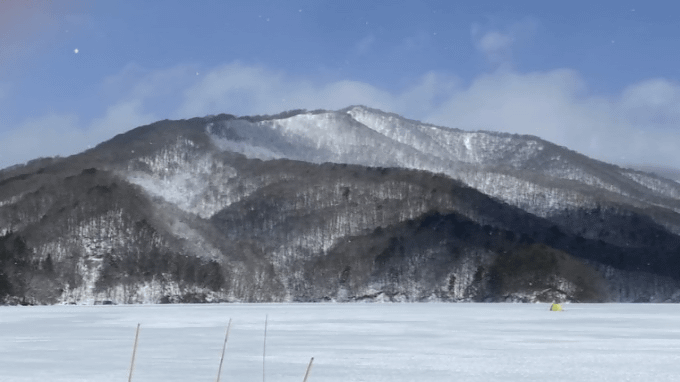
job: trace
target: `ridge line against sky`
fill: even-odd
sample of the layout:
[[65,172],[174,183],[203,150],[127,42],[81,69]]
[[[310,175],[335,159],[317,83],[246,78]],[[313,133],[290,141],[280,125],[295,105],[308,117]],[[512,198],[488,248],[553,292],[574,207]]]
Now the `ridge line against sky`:
[[678,71],[680,27],[671,16],[680,6],[661,6],[653,2],[631,5],[614,2],[572,2],[569,6],[522,2],[485,1],[474,5],[454,5],[444,1],[407,1],[395,6],[381,1],[372,3],[319,1],[149,2],[93,3],[8,0],[0,3],[0,168],[43,156],[74,154],[132,128],[162,119],[178,119],[222,113],[242,115],[271,114],[292,109],[338,109],[358,103],[425,122],[468,130],[487,130],[534,135],[602,160],[622,165],[680,168],[680,90]]

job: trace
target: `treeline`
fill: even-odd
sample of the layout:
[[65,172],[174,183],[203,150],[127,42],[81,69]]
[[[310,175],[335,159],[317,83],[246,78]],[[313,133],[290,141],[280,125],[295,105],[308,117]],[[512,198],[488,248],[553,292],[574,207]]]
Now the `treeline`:
[[184,254],[165,252],[155,249],[149,252],[140,252],[120,254],[107,253],[102,260],[102,265],[95,286],[95,292],[100,293],[120,285],[133,286],[156,280],[162,282],[174,282],[178,284],[180,289],[185,286],[204,288],[214,291],[220,291],[227,283],[228,272],[223,267],[221,263],[215,260],[205,260]]
[[12,304],[31,304],[56,303],[65,286],[76,287],[80,285],[82,278],[77,268],[77,258],[73,256],[65,258],[62,262],[55,262],[50,253],[43,259],[34,259],[32,255],[33,251],[26,243],[25,239],[21,235],[10,233],[0,237],[0,302]]
[[[528,229],[511,230],[480,224],[456,213],[442,214],[435,211],[395,225],[376,229],[370,234],[347,237],[330,250],[328,254],[308,263],[305,269],[306,279],[313,281],[314,288],[303,289],[301,299],[320,300],[335,297],[340,290],[345,290],[350,297],[359,298],[367,289],[367,285],[379,286],[385,293],[393,295],[404,294],[415,300],[428,298],[434,295],[447,300],[449,290],[462,279],[470,280],[465,297],[477,301],[502,301],[508,296],[519,293],[548,292],[546,300],[558,295],[577,301],[606,301],[608,297],[604,278],[590,265],[590,260],[624,270],[637,271],[653,270],[657,274],[666,274],[677,278],[680,265],[678,247],[660,249],[647,255],[639,248],[622,247],[564,232],[559,227],[545,223],[526,221]],[[475,267],[463,269],[460,264],[475,263]]]
[[[206,260],[187,255],[154,249],[148,252],[128,252],[124,254],[107,253],[102,257],[94,293],[101,293],[119,286],[129,287],[133,290],[144,282],[157,281],[177,284],[180,289],[193,288],[200,288],[217,292],[228,286],[228,270],[217,260]],[[30,260],[33,256],[33,250],[28,247],[22,236],[11,233],[0,237],[0,303],[29,305],[56,303],[65,289],[76,289],[82,286],[84,276],[78,268],[79,256],[68,256],[59,261],[55,261],[50,253],[41,260]]]

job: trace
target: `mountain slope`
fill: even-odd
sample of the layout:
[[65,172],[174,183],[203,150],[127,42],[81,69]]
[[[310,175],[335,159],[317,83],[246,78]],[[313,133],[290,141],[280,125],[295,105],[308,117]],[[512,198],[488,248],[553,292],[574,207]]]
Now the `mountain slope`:
[[[617,197],[624,202],[639,205],[661,205],[680,213],[680,184],[648,174],[624,169],[588,158],[535,137],[486,132],[468,132],[410,121],[398,116],[363,107],[351,107],[337,112],[300,113],[296,115],[254,122],[238,119],[215,121],[208,126],[213,139],[220,147],[261,159],[285,158],[317,163],[329,162],[358,164],[370,166],[414,168],[448,175],[491,195],[541,215],[546,215],[564,206],[581,206],[585,203],[595,204],[603,199]],[[545,194],[545,200],[536,200],[536,194]],[[677,221],[668,224],[677,229]]]
[[352,107],[338,111],[292,111],[275,116],[237,117],[225,114],[179,121],[162,121],[129,131],[80,154],[68,158],[44,159],[0,171],[0,294],[8,301],[34,303],[114,301],[118,302],[388,300],[419,301],[500,300],[659,301],[680,299],[680,184],[652,175],[601,163],[534,137],[485,132],[468,132],[429,125],[363,107]]

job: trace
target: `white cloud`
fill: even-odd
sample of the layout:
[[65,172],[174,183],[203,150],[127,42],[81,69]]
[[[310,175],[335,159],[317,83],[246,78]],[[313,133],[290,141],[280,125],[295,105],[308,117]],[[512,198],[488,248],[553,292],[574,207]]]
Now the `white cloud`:
[[301,108],[314,109],[320,108],[329,109],[337,109],[353,104],[365,104],[380,108],[391,108],[396,98],[387,92],[365,83],[354,81],[339,81],[319,85],[307,80],[287,76],[283,73],[271,71],[264,68],[247,66],[238,63],[223,66],[215,69],[202,76],[199,82],[184,92],[185,103],[178,109],[177,118],[186,118],[226,112],[239,115],[258,114],[272,114],[285,110]]
[[402,92],[392,93],[363,82],[346,80],[324,83],[316,83],[259,67],[246,66],[241,64],[230,64],[215,69],[202,76],[201,80],[184,92],[184,101],[173,118],[188,118],[210,114],[229,113],[238,115],[273,114],[287,110],[303,108],[310,110],[317,109],[333,110],[356,104],[360,104],[385,110],[394,111],[414,118],[427,115],[438,105],[451,96],[459,81],[455,76],[433,72],[427,73]]
[[[129,64],[116,75],[105,78],[102,83],[102,96],[110,101],[110,105],[102,115],[85,122],[73,115],[53,114],[30,118],[19,125],[0,133],[0,168],[24,162],[39,157],[60,155],[65,156],[77,153],[138,126],[150,123],[160,119],[169,117],[170,110],[168,104],[176,103],[173,97],[179,100],[178,93],[189,85],[188,77],[195,81],[194,68],[184,65],[156,71],[148,71],[135,64]],[[0,100],[3,92],[0,83]]]
[[680,86],[664,79],[657,78],[641,82],[625,89],[622,95],[620,105],[620,112],[625,115],[630,119],[639,123],[645,123],[659,126],[668,125],[677,129],[680,127]]
[[53,114],[38,118],[30,118],[17,127],[0,135],[0,169],[40,157],[55,156],[68,156],[85,150],[120,133],[127,131],[135,127],[155,121],[157,118],[151,114],[142,112],[138,102],[122,102],[108,108],[105,115],[94,120],[86,126],[82,125],[75,115],[59,115]]
[[38,157],[61,155],[72,152],[78,148],[82,148],[83,142],[82,132],[77,128],[78,122],[77,117],[73,115],[50,115],[40,118],[32,118],[27,120],[21,125],[10,131],[5,132],[0,138],[0,168],[34,159]]
[[151,100],[160,97],[170,95],[176,95],[188,86],[196,81],[195,74],[197,71],[195,66],[189,65],[180,65],[168,68],[151,71],[135,63],[129,63],[122,68],[117,74],[106,77],[102,82],[102,94],[106,97],[117,102],[121,99]]
[[179,66],[168,69],[149,72],[134,64],[129,64],[118,74],[104,79],[101,86],[103,98],[110,100],[110,104],[101,116],[85,121],[74,115],[55,113],[27,119],[19,125],[0,133],[0,168],[6,167],[40,157],[53,156],[67,156],[83,151],[130,129],[159,120],[158,114],[167,117],[166,102],[156,102],[164,107],[148,107],[157,99],[167,101],[167,94],[179,93],[178,88],[186,87],[186,78],[190,76],[192,69],[186,66]]
[[159,119],[151,113],[142,110],[142,105],[140,100],[133,100],[119,103],[108,108],[106,114],[102,117],[93,120],[86,131],[87,143],[90,145],[95,145],[116,135],[130,130],[136,127],[154,122]]
[[512,51],[514,46],[519,42],[525,42],[531,38],[537,28],[537,22],[530,18],[528,18],[511,25],[503,31],[488,28],[478,24],[473,24],[471,30],[472,41],[475,47],[487,60],[493,67],[509,67],[512,63]]
[[[631,85],[619,95],[605,98],[591,94],[586,83],[576,71],[565,69],[544,72],[522,73],[505,69],[479,76],[466,86],[454,76],[435,72],[427,73],[400,91],[388,91],[363,82],[349,80],[325,82],[314,81],[261,67],[235,63],[201,71],[201,76],[195,76],[195,69],[184,65],[150,73],[128,67],[129,73],[107,79],[106,84],[118,97],[101,117],[83,123],[72,115],[52,115],[28,120],[0,138],[0,168],[40,156],[72,154],[137,126],[166,118],[189,118],[211,114],[228,113],[239,115],[272,114],[291,109],[338,109],[354,104],[362,104],[427,122],[469,130],[478,129],[535,135],[592,157],[624,165],[643,164],[680,168],[680,85],[664,79],[654,79]],[[178,106],[169,108],[158,95],[173,95],[172,103]]]
[[476,48],[483,53],[490,62],[494,63],[498,63],[510,60],[511,54],[511,49],[513,42],[513,38],[509,35],[500,33],[496,31],[490,31],[479,38],[476,42]]
[[[625,165],[650,163],[680,168],[680,132],[677,121],[680,100],[677,95],[680,88],[667,82],[650,84],[644,83],[633,86],[618,97],[607,99],[588,94],[587,87],[577,72],[569,70],[555,70],[550,72],[523,74],[501,71],[478,78],[467,88],[459,91],[425,119],[438,124],[466,129],[479,129],[535,135],[598,159]],[[662,126],[655,121],[666,120],[676,118],[673,128]],[[649,110],[651,104],[654,113],[643,113],[639,110]]]
[[652,80],[631,86],[619,96],[610,99],[598,97],[589,93],[587,85],[576,71],[565,69],[523,74],[508,70],[499,70],[479,77],[463,88],[455,77],[433,72],[423,76],[411,86],[399,92],[389,92],[365,83],[354,81],[341,81],[317,84],[263,68],[231,64],[210,71],[203,80],[186,91],[184,103],[178,116],[184,118],[225,112],[239,115],[256,114],[271,114],[295,108],[317,109],[337,109],[353,104],[362,104],[441,125],[469,130],[480,129],[534,135],[596,158],[625,165],[651,163],[680,167],[680,134],[677,121],[673,129],[659,121],[676,121],[680,110],[680,87],[665,80]]
[[442,105],[442,103],[451,98],[458,90],[461,82],[457,77],[432,71],[419,78],[412,86],[407,88],[399,94],[395,95],[391,105],[393,109],[385,111],[392,111],[411,118],[423,118],[437,111]]
[[466,89],[461,89],[446,101],[444,105],[430,115],[428,119],[437,123],[449,125],[453,123],[458,127],[466,129],[482,129],[542,135],[548,134],[553,140],[564,134],[569,135],[574,132],[563,131],[565,126],[570,126],[577,121],[564,117],[578,114],[575,109],[579,107],[578,94],[583,86],[577,74],[566,69],[547,73],[534,73],[526,75],[503,71],[479,77]]

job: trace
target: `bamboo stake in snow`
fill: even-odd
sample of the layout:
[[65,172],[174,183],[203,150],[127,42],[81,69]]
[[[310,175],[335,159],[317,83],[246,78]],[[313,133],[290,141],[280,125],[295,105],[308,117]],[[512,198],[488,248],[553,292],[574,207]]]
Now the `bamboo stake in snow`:
[[230,328],[232,320],[230,318],[227,329],[223,346],[220,362],[216,381],[217,382],[221,381],[220,380],[221,371],[223,363],[224,356],[227,344]]
[[308,378],[309,374],[311,370],[314,358],[312,357],[308,366],[306,372],[303,382],[306,382]]
[[265,382],[265,363],[266,347],[267,327],[268,319],[268,315],[266,315],[265,324],[264,338],[263,353],[263,382]]
[[135,340],[133,350],[131,363],[129,375],[128,382],[131,382],[134,369],[135,359],[138,340],[140,329],[140,325],[139,322],[137,326]]

